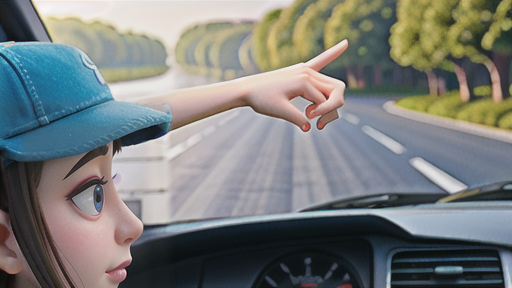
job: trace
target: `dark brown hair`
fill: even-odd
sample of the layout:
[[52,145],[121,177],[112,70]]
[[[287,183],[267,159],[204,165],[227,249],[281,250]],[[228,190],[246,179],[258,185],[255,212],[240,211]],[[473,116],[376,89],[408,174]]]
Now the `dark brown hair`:
[[39,183],[42,171],[43,162],[14,162],[6,169],[8,189],[8,206],[11,223],[14,235],[21,250],[31,270],[38,282],[43,287],[59,287],[74,286],[63,265],[51,236],[37,197],[36,189]]
[[[4,165],[0,162],[2,172],[0,190],[0,209],[8,212],[13,232],[19,246],[30,268],[41,287],[76,287],[66,270],[60,257],[56,246],[51,236],[36,193],[42,174],[43,162],[12,162],[4,171]],[[13,275],[9,275],[0,269],[0,287],[11,285]],[[121,149],[120,139],[113,142],[113,154],[118,153]]]

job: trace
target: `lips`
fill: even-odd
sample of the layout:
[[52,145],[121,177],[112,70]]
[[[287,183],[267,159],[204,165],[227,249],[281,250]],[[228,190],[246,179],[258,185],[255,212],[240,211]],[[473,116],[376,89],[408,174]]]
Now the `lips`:
[[131,264],[131,260],[127,260],[125,261],[115,268],[106,272],[108,278],[112,281],[116,283],[119,283],[125,280],[127,276],[127,271],[124,269]]

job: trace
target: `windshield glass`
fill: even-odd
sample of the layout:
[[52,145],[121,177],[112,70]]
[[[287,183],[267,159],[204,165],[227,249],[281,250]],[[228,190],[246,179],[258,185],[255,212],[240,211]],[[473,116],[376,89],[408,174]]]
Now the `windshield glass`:
[[[126,147],[115,159],[116,186],[128,206],[149,226],[184,220],[286,213],[337,199],[387,193],[452,193],[492,182],[512,180],[512,91],[511,78],[512,33],[511,0],[479,1],[283,0],[261,1],[55,1],[33,0],[54,42],[74,45],[85,51],[96,64],[109,84],[115,99],[129,101],[177,89],[231,80],[304,62],[344,39],[349,39],[349,49],[321,72],[346,82],[345,105],[338,110],[339,118],[321,131],[315,127],[305,133],[291,123],[257,114],[249,108],[234,109],[180,128],[159,139],[134,147]],[[297,98],[293,104],[304,111],[308,101]]]

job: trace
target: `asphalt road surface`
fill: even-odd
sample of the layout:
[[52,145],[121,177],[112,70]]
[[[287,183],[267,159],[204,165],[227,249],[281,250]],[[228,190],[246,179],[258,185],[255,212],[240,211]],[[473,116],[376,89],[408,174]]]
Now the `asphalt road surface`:
[[[306,134],[288,122],[256,114],[249,108],[232,110],[172,131],[169,138],[173,156],[170,162],[170,180],[173,197],[169,205],[175,220],[254,215],[289,212],[311,205],[340,198],[390,192],[431,192],[446,191],[451,194],[464,188],[496,181],[512,179],[512,144],[420,122],[393,115],[385,111],[382,106],[391,98],[347,96],[345,105],[339,110],[340,118],[319,131],[315,128]],[[115,98],[122,99],[136,98],[146,93],[146,87],[153,87],[152,93],[157,93],[161,90],[186,87],[212,82],[200,77],[185,77],[179,72],[171,71],[160,78],[111,85]],[[293,103],[302,110],[307,105],[306,101],[299,99]],[[158,80],[168,83],[180,83],[180,85],[160,85]]]
[[[315,129],[305,134],[290,123],[255,114],[251,109],[240,109],[226,113],[174,132],[173,141],[180,143],[199,133],[204,136],[171,162],[171,184],[174,195],[171,205],[175,219],[189,219],[279,213],[294,211],[300,208],[338,198],[388,192],[427,192],[446,191],[451,192],[489,182],[512,179],[512,144],[494,140],[418,122],[389,114],[381,107],[390,99],[370,97],[348,97],[345,106],[339,110],[341,118],[327,126],[322,132]],[[431,179],[429,174],[436,173],[446,174],[448,184]],[[298,101],[297,106],[304,107],[306,101]],[[421,169],[426,166],[433,167],[434,171]]]

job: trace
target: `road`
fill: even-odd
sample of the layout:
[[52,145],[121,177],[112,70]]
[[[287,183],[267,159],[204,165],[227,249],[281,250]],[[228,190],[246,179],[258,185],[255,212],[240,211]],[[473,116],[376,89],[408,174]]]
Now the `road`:
[[[190,128],[196,132],[216,129],[174,160],[171,166],[172,189],[175,193],[172,206],[176,219],[205,218],[290,212],[309,205],[343,197],[389,192],[429,192],[444,191],[439,186],[433,183],[411,164],[411,159],[420,158],[452,176],[455,180],[469,187],[494,181],[511,179],[512,149],[511,144],[434,126],[391,115],[381,107],[388,99],[347,97],[346,105],[340,109],[341,118],[320,131],[315,129],[305,134],[292,124],[255,114],[250,108],[231,111]],[[396,141],[402,148],[395,152],[369,135],[376,131]],[[184,136],[176,135],[177,142],[183,141]]]
[[[170,204],[175,220],[280,213],[294,211],[300,208],[338,198],[388,192],[435,192],[447,190],[451,192],[489,182],[512,179],[512,144],[481,137],[419,122],[389,114],[382,107],[390,98],[347,96],[345,105],[339,110],[341,117],[320,132],[315,128],[306,134],[290,123],[256,114],[249,108],[233,110],[198,122],[171,132],[171,146],[189,143],[170,163],[171,189],[174,195]],[[439,182],[430,176],[441,173],[448,178]],[[308,103],[298,98],[294,104],[302,109]]]

